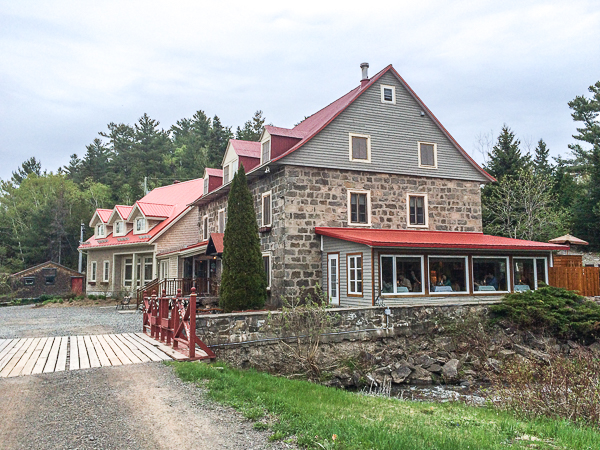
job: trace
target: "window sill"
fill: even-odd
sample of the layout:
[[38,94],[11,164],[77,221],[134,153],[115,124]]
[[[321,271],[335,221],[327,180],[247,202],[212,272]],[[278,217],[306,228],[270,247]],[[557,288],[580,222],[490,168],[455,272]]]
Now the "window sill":
[[264,226],[260,228],[259,229],[259,233],[269,233],[272,229],[273,228],[269,225],[270,226]]
[[90,281],[89,280],[88,285],[93,286],[97,285],[96,284],[96,282],[94,281]]
[[373,224],[369,223],[348,223],[348,227],[369,227]]
[[407,225],[407,228],[427,229],[429,229],[429,225]]

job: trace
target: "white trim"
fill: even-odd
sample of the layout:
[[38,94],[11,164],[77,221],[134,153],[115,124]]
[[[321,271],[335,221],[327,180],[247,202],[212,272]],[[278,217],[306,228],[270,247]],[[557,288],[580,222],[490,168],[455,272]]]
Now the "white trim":
[[[272,218],[273,214],[272,215],[273,210],[272,193],[271,189],[270,191],[264,192],[261,196],[261,221],[262,227],[268,227],[272,226],[272,222],[273,222]],[[269,197],[269,222],[265,224],[264,204],[264,200],[268,195]]]
[[[127,222],[123,220],[119,220],[114,222],[113,229],[113,235],[116,236],[125,236],[127,233]],[[123,228],[123,232],[117,232],[117,228],[119,224],[121,224]]]
[[209,188],[210,182],[209,175],[206,175],[203,179],[203,195],[207,195],[209,192]]
[[202,240],[204,241],[208,240],[210,235],[208,227],[209,227],[209,216],[205,214],[202,218]]
[[97,280],[97,261],[91,261],[90,264],[90,277],[88,281],[92,282],[96,282]]
[[[417,141],[418,147],[418,164],[419,168],[430,169],[436,169],[438,168],[437,147],[437,143]],[[421,162],[421,146],[422,144],[429,145],[433,145],[434,159],[434,164],[433,166],[427,165],[423,165]]]
[[[107,235],[107,225],[104,223],[100,223],[95,225],[95,237],[98,238],[105,238]],[[100,226],[102,230],[102,233],[99,232]]]
[[159,271],[158,278],[161,279],[165,279],[169,277],[169,266],[170,258],[165,258],[167,259],[162,259],[158,261],[159,267]]
[[464,259],[465,275],[465,289],[467,289],[463,291],[441,292],[431,292],[431,289],[430,290],[429,295],[438,295],[445,296],[443,295],[466,294],[470,292],[469,282],[470,284],[470,269],[469,265],[468,256],[458,255],[428,255],[428,265],[427,269],[428,277],[428,283],[431,288],[431,280],[430,282],[431,271],[431,259]]
[[[271,290],[272,280],[272,253],[269,251],[261,253],[263,260],[265,256],[268,256],[268,281],[267,290]],[[264,265],[264,260],[263,263]]]
[[107,282],[109,281],[110,267],[110,261],[106,260],[104,261],[103,262],[103,282]]
[[[381,93],[381,101],[382,103],[391,104],[396,104],[396,99],[395,86],[391,85],[386,85],[382,84],[380,85]],[[392,91],[392,100],[390,101],[384,99],[384,89],[391,89]]]
[[[353,133],[349,133],[349,160],[352,161],[366,163],[371,163],[371,136],[362,134]],[[366,138],[367,142],[367,159],[359,159],[353,158],[352,137]]]
[[[219,233],[223,233],[225,232],[226,224],[225,212],[225,208],[223,208],[218,210],[217,219],[217,232]],[[221,222],[220,217],[222,212],[223,216],[223,229],[221,229]]]
[[[123,287],[130,288],[137,288],[134,284],[136,268],[137,257],[137,253],[134,252],[126,255],[130,255],[122,258],[122,275],[121,279]],[[127,280],[125,277],[127,263],[126,265],[127,258],[132,260],[131,267],[132,265],[131,279]],[[126,281],[131,281],[131,286],[126,285]]]
[[[329,303],[335,305],[340,305],[340,255],[337,251],[333,253],[327,253],[327,273],[326,275],[327,279],[327,291]],[[336,292],[337,294],[334,300],[331,294],[331,263],[332,259],[336,261]]]
[[[406,200],[407,222],[407,228],[422,228],[424,229],[429,228],[428,199],[428,193],[414,193],[408,192],[406,195]],[[424,197],[424,217],[425,223],[426,224],[422,225],[410,224],[410,196],[420,197]]]
[[[262,165],[266,163],[271,161],[272,149],[272,140],[270,134],[267,139],[262,140],[260,143],[260,165]],[[263,158],[263,145],[268,142],[269,144],[269,152],[268,159],[266,162]]]
[[529,257],[513,256],[513,267],[511,268],[512,272],[513,278],[516,282],[515,269],[515,260],[533,260],[534,291],[539,288],[538,283],[537,264],[537,260],[544,260],[544,280],[541,280],[546,284],[548,284],[548,259],[545,257]]
[[[142,216],[138,216],[137,218],[136,216],[133,222],[133,233],[134,235],[145,234],[148,227],[148,222],[146,217]],[[138,230],[138,223],[139,219],[144,221],[144,225],[142,230]]]
[[[367,227],[371,226],[371,190],[347,189],[347,219],[348,227]],[[367,219],[367,223],[355,223],[351,222],[351,194],[367,194],[367,203],[366,207]]]
[[[479,294],[502,293],[510,293],[512,274],[512,268],[510,265],[510,260],[508,256],[477,256],[473,255],[471,259],[471,263],[472,265],[471,269],[473,272],[473,281],[472,279],[473,287],[472,285],[473,294],[477,295]],[[506,262],[506,273],[507,281],[506,279],[507,287],[506,291],[475,291],[474,280],[475,282],[474,265],[475,259],[504,259]]]
[[[364,257],[363,252],[359,254],[346,254],[347,284],[347,294],[350,296],[364,296]],[[361,279],[360,277],[361,285],[361,291],[352,291],[351,288],[352,285],[351,274],[354,269],[355,272],[359,269],[355,262],[355,267],[353,270],[350,266],[350,259],[361,258],[361,268],[360,266],[361,274]],[[358,282],[358,277],[355,280],[356,285]]]
[[[425,280],[424,265],[424,255],[409,255],[387,254],[381,254],[379,262],[380,282],[380,294],[383,296],[396,296],[400,295],[407,296],[418,294],[424,294],[425,292],[424,288],[425,284],[429,279]],[[421,291],[400,292],[396,292],[397,284],[397,279],[396,258],[420,258],[421,278]],[[390,293],[384,293],[381,291],[381,287],[383,284],[383,280],[382,259],[385,257],[389,257],[393,258],[393,284],[394,292]]]

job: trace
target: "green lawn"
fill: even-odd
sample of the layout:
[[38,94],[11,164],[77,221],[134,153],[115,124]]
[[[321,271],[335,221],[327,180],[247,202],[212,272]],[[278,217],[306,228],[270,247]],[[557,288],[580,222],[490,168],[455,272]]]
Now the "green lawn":
[[[469,407],[458,403],[424,403],[365,396],[304,381],[290,380],[250,370],[236,370],[217,364],[187,363],[173,363],[176,372],[183,380],[198,382],[207,386],[210,398],[240,410],[248,419],[256,421],[255,428],[270,428],[274,439],[286,439],[295,435],[300,445],[308,448],[421,450],[426,449],[501,449],[512,448],[565,449],[600,449],[600,430],[577,426],[568,422],[544,419],[522,420],[490,408]],[[337,435],[335,442],[331,438]]]

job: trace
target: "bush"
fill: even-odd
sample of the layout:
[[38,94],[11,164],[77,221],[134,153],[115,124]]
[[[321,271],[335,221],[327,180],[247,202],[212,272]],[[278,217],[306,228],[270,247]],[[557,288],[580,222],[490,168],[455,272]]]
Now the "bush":
[[107,296],[105,295],[99,295],[98,294],[97,299],[102,300],[106,300],[107,298]]
[[600,423],[600,360],[589,351],[581,350],[567,357],[561,356],[554,357],[550,364],[539,362],[522,363],[516,360],[506,363],[493,385],[491,398],[494,405],[502,409],[513,410],[526,416],[544,416],[556,419],[565,418],[573,421],[586,423],[597,427]]
[[90,300],[95,300],[99,297],[98,296],[91,294],[92,295],[88,295],[87,298]]
[[506,295],[500,304],[491,306],[490,309],[496,320],[504,319],[521,328],[530,329],[535,331],[551,333],[559,337],[570,339],[592,340],[600,336],[600,306],[594,302],[590,301],[574,292],[565,289],[552,287],[543,287],[537,290]]

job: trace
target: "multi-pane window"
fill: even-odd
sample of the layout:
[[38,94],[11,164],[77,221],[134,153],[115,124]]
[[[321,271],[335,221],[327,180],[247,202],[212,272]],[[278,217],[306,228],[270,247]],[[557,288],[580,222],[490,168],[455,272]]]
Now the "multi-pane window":
[[393,294],[424,293],[423,274],[423,256],[399,256],[385,255],[381,257],[381,294]]
[[350,224],[369,224],[369,213],[368,209],[369,205],[368,193],[364,192],[350,192],[349,197],[350,203],[349,207],[350,215]]
[[223,184],[227,184],[230,180],[230,166],[232,165],[225,165],[223,169]]
[[139,232],[144,232],[145,230],[145,218],[137,218],[136,221],[136,231]]
[[381,101],[384,103],[396,103],[395,92],[395,87],[393,86],[381,85]]
[[25,287],[26,286],[31,286],[35,285],[35,277],[24,277],[23,279]]
[[262,254],[264,269],[266,277],[267,288],[271,288],[271,254],[269,253],[264,253]]
[[90,265],[90,278],[89,276],[90,281],[94,282],[96,281],[97,263],[96,261],[92,261]]
[[124,286],[128,287],[132,286],[133,274],[133,259],[131,258],[125,258],[124,270],[124,274],[123,278]]
[[366,161],[370,161],[370,148],[369,136],[350,134],[350,152],[351,150],[350,158],[351,160]]
[[261,156],[261,162],[264,163],[270,160],[270,144],[271,144],[270,140],[266,141],[262,143],[261,151],[262,149]]
[[145,258],[144,259],[144,281],[149,281],[153,279],[153,258],[151,257],[147,257]]
[[437,167],[437,163],[436,146],[435,144],[423,143],[419,143],[419,165],[422,167],[428,167],[433,168]]
[[169,261],[167,260],[163,260],[162,262],[161,260],[160,266],[161,278],[164,279],[168,278],[169,274]]
[[205,195],[209,193],[209,179],[208,174],[204,180],[203,185],[203,195]]
[[427,224],[426,197],[422,195],[408,195],[409,217],[409,226],[426,226]]
[[270,191],[262,194],[262,227],[268,227],[272,225],[272,220],[271,216],[272,212],[271,203],[272,196]]
[[225,227],[225,210],[223,209],[218,211],[218,232],[220,233],[224,233]]
[[363,290],[362,267],[362,254],[355,254],[353,255],[348,255],[348,295],[362,296]]
[[96,228],[96,236],[99,237],[104,237],[105,235],[105,225],[103,224],[98,224]]
[[124,228],[124,223],[121,221],[117,221],[115,224],[115,235],[119,235],[123,234]]
[[109,261],[104,261],[103,266],[103,280],[104,282],[108,282],[109,280]]
[[207,215],[203,217],[202,231],[203,233],[203,240],[208,240],[209,234],[208,225],[209,227],[209,220]]

